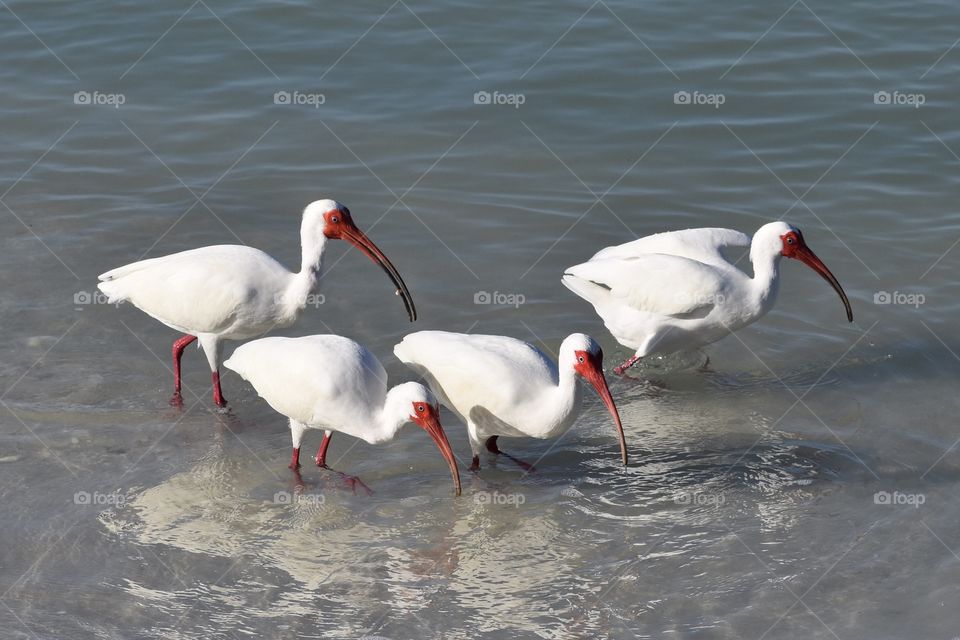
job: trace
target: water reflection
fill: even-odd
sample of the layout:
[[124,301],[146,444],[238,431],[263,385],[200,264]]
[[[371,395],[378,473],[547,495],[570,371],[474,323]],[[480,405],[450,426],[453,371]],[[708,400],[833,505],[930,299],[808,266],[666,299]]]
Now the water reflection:
[[[182,588],[172,588],[163,571],[127,578],[119,587],[162,612],[192,620],[194,608],[218,612],[232,627],[305,615],[316,623],[314,631],[361,634],[372,625],[383,633],[417,627],[419,616],[435,621],[437,609],[472,622],[473,633],[497,632],[505,616],[518,628],[610,633],[617,622],[597,611],[605,591],[643,593],[641,567],[654,563],[675,568],[715,560],[717,549],[729,547],[727,526],[753,526],[782,540],[796,534],[806,508],[824,490],[825,480],[854,479],[866,472],[842,447],[792,439],[785,432],[767,431],[758,442],[729,442],[723,434],[705,438],[694,416],[674,411],[669,400],[659,404],[640,396],[623,404],[631,424],[658,424],[660,428],[637,430],[645,449],[626,470],[620,466],[600,407],[587,408],[585,429],[568,435],[570,442],[549,452],[533,474],[524,476],[515,466],[495,461],[479,475],[466,478],[464,495],[460,500],[417,492],[417,481],[400,466],[375,482],[373,496],[351,492],[336,474],[307,468],[299,479],[272,459],[259,461],[252,451],[227,444],[252,426],[229,415],[215,415],[208,421],[216,434],[191,467],[133,495],[125,506],[100,516],[111,540],[131,540],[171,567],[189,566]],[[517,452],[535,457],[534,445],[516,440]],[[768,427],[761,416],[753,416],[758,431]]]

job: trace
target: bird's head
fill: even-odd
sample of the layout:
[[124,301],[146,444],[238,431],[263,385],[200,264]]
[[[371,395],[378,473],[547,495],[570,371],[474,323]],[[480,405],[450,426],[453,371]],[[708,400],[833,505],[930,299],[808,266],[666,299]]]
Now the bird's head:
[[[853,322],[853,316],[850,303],[838,280],[827,267],[806,244],[802,233],[797,227],[783,222],[778,221],[762,226],[754,236],[753,243],[762,249],[764,248],[777,255],[801,261],[816,272],[833,287],[841,299],[844,305],[848,321]],[[753,246],[750,253],[754,252]]]
[[592,385],[599,395],[613,418],[620,444],[623,464],[627,464],[628,458],[623,428],[618,411],[611,394],[603,372],[603,353],[599,344],[590,336],[580,333],[575,333],[567,337],[561,345],[559,367],[572,367],[573,371]]
[[424,430],[434,441],[450,468],[455,488],[455,495],[461,495],[461,484],[458,470],[453,452],[440,421],[440,415],[439,404],[434,394],[425,386],[416,382],[408,382],[396,386],[390,391],[388,401],[390,406],[398,413],[397,418],[399,425],[410,421]]
[[359,250],[384,270],[396,288],[396,294],[401,296],[411,322],[416,320],[417,314],[412,298],[401,276],[390,260],[386,256],[355,224],[348,208],[337,201],[325,199],[312,202],[305,208],[303,216],[303,228],[308,235],[321,235],[323,239],[344,240]]

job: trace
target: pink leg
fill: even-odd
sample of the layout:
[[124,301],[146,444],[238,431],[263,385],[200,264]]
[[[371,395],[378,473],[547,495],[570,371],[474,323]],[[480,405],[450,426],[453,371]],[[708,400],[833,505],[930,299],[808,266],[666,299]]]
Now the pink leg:
[[212,372],[213,394],[213,402],[219,407],[226,407],[227,402],[223,396],[221,389],[219,371]]
[[614,368],[614,373],[618,375],[622,375],[627,369],[631,367],[641,359],[635,355],[629,358],[621,364]]
[[300,449],[299,447],[294,447],[292,451],[291,461],[289,467],[291,469],[295,471],[300,467],[299,459]]
[[172,349],[174,372],[174,380],[175,388],[173,396],[170,401],[171,405],[182,407],[183,402],[181,392],[181,360],[183,352],[188,345],[197,339],[194,335],[185,335],[174,342]]
[[331,436],[331,433],[325,433],[321,444],[318,450],[315,461],[318,467],[326,467],[325,459]]

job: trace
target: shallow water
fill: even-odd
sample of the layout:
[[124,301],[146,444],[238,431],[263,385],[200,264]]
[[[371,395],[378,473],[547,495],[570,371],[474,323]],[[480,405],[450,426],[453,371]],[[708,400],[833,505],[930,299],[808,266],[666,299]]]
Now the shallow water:
[[[954,638],[960,589],[956,375],[960,350],[956,280],[960,135],[953,116],[960,51],[953,48],[960,9],[949,3],[749,3],[739,8],[696,3],[485,3],[236,4],[202,1],[145,5],[14,3],[0,9],[3,153],[0,157],[0,318],[6,339],[0,349],[0,505],[0,619],[5,636],[26,638],[439,637]],[[328,460],[374,489],[353,494],[336,474],[305,467],[301,489],[286,466],[290,440],[285,424],[233,373],[223,375],[230,413],[211,412],[206,362],[194,348],[185,354],[185,410],[169,408],[171,331],[129,307],[87,303],[98,273],[129,261],[211,243],[244,242],[297,265],[299,210],[320,196],[338,198],[397,265],[413,293],[421,319],[411,328],[383,275],[359,254],[334,245],[322,303],[285,334],[341,332],[370,346],[395,380],[410,379],[390,348],[413,327],[510,334],[553,350],[573,330],[596,335],[610,360],[626,358],[588,307],[559,285],[561,271],[602,247],[666,229],[717,225],[749,231],[778,216],[796,224],[849,293],[857,322],[848,326],[834,292],[801,264],[786,264],[779,306],[764,320],[699,353],[656,360],[612,383],[633,459],[622,469],[609,418],[592,394],[578,426],[556,441],[502,440],[502,448],[537,465],[528,476],[507,460],[485,459],[480,475],[464,474],[464,495],[453,500],[448,471],[426,435],[413,428],[381,448],[335,436]],[[471,455],[463,428],[444,413],[452,445],[463,464]],[[511,104],[474,104],[474,93],[486,91]],[[521,304],[474,304],[481,291]],[[679,91],[713,104],[675,104]],[[893,304],[876,304],[877,292],[898,293]],[[276,91],[306,104],[274,104]]]

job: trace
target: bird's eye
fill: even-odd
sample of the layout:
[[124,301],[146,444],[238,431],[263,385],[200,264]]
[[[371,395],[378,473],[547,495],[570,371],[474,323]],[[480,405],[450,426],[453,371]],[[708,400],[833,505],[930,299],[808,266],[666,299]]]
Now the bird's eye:
[[420,413],[421,412],[425,411],[425,407],[422,405],[418,405],[417,409]]
[[787,238],[787,243],[791,245],[794,244],[795,241],[793,237],[792,236]]
[[583,356],[579,356],[578,359],[579,362],[582,363],[586,360],[585,359]]
[[339,222],[339,218],[337,216],[333,216],[331,219],[332,224],[333,223],[337,223]]

